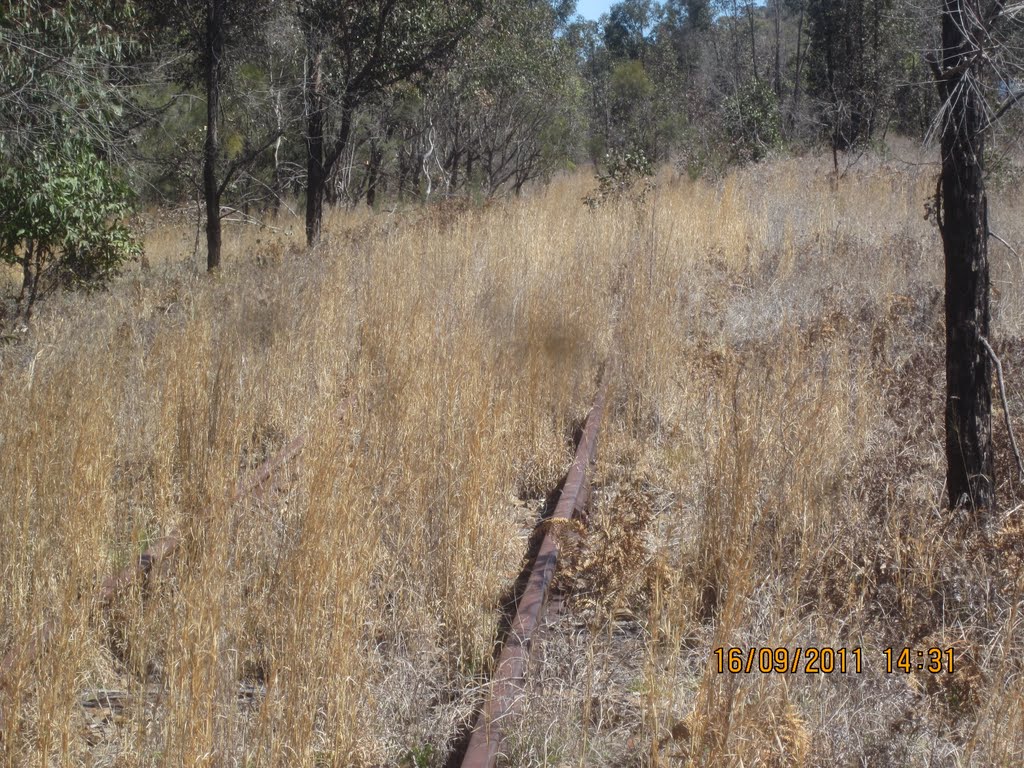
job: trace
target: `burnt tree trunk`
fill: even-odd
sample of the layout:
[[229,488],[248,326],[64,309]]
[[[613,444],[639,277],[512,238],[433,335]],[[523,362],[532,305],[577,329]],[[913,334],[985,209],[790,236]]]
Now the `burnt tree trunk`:
[[366,196],[366,203],[370,208],[375,207],[379,185],[381,187],[381,172],[385,151],[385,146],[391,142],[395,130],[394,125],[389,125],[385,130],[383,145],[378,139],[371,139]]
[[338,160],[348,145],[351,132],[353,112],[348,93],[342,99],[339,131],[332,147],[328,150],[325,138],[325,127],[327,111],[323,79],[323,54],[319,43],[311,36],[317,34],[313,31],[307,39],[307,71],[305,81],[306,103],[306,117],[307,177],[305,226],[308,247],[314,247],[319,241],[322,229],[324,204],[328,182]]
[[982,340],[988,338],[990,324],[987,204],[983,173],[985,110],[970,60],[976,47],[971,38],[980,39],[981,9],[969,7],[969,0],[945,0],[942,21],[942,55],[937,74],[939,91],[946,105],[942,136],[941,207],[940,227],[945,261],[946,370],[947,384],[945,415],[948,498],[951,506],[965,503],[978,514],[990,510],[994,503],[993,453],[991,419],[991,363]]
[[37,244],[35,240],[28,240],[21,258],[22,276],[22,283],[16,304],[15,318],[27,321],[31,319],[34,298],[37,291],[39,272],[35,267],[38,260],[36,256]]
[[322,76],[322,53],[317,42],[308,41],[307,68],[305,81],[306,117],[307,179],[305,227],[308,247],[313,247],[319,240],[322,222],[325,187],[327,180],[327,174],[324,164],[324,137],[325,105]]
[[224,5],[227,0],[207,0],[205,75],[207,96],[207,128],[204,147],[203,174],[203,188],[207,220],[206,224],[207,244],[207,267],[210,272],[220,268],[222,239],[222,231],[220,211],[220,192],[217,179],[216,166],[220,150],[218,124],[221,77],[221,65],[224,47]]
[[398,165],[397,194],[399,202],[404,202],[407,173],[406,151],[403,143],[399,150],[398,157]]

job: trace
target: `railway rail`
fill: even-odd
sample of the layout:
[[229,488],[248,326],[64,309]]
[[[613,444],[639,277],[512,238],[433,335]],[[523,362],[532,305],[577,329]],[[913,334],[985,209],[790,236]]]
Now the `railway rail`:
[[[530,650],[534,633],[543,617],[558,559],[558,541],[553,527],[549,526],[533,564],[527,584],[518,602],[516,613],[502,649],[488,695],[479,715],[461,764],[462,768],[493,768],[502,752],[507,727],[518,710],[524,692]],[[582,435],[551,520],[568,520],[584,511],[590,494],[591,467],[596,457],[597,439],[609,391],[607,372],[602,379],[594,404],[586,420]]]

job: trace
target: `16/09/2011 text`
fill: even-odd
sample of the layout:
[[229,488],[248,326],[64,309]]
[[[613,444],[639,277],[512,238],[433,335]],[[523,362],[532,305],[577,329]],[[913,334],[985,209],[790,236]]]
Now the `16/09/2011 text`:
[[[714,663],[718,673],[806,674],[861,673],[863,669],[864,652],[862,648],[797,647],[792,649],[787,648],[753,647],[747,649],[718,647],[714,651]],[[952,673],[954,668],[954,652],[952,648],[931,648],[919,650],[907,648],[884,648],[881,653],[885,662],[884,671],[888,674],[902,672]]]
[[797,647],[792,650],[788,648],[752,647],[747,649],[718,647],[714,652],[717,673],[790,673],[823,674],[855,672],[862,672],[862,648],[839,648]]

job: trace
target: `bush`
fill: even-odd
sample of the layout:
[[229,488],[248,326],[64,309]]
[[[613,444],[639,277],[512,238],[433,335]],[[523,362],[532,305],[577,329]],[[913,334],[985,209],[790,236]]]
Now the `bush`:
[[76,287],[100,287],[118,272],[125,262],[137,257],[141,250],[137,239],[123,222],[130,212],[131,195],[127,186],[106,162],[96,155],[84,141],[69,138],[54,146],[32,152],[28,157],[13,159],[8,151],[0,153],[0,259],[9,264],[21,266],[23,279],[18,301],[18,314],[27,318],[37,298],[59,286]]
[[732,162],[745,163],[759,161],[781,145],[780,116],[777,96],[764,81],[756,81],[742,88],[725,102],[726,127],[730,145],[730,158]]
[[591,208],[595,208],[610,199],[628,199],[635,203],[641,203],[655,186],[651,179],[654,173],[651,163],[642,150],[636,149],[627,152],[615,151],[609,152],[604,159],[604,170],[599,170],[595,177],[599,185],[597,192],[584,198],[584,202]]

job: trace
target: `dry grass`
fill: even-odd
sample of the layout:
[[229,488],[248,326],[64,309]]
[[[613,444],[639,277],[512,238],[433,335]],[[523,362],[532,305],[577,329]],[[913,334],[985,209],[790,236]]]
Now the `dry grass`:
[[[1020,765],[1024,753],[1021,616],[1023,524],[1011,506],[990,537],[973,534],[941,507],[941,255],[934,228],[922,218],[934,171],[866,162],[836,185],[818,164],[792,160],[735,173],[716,186],[664,177],[646,207],[583,207],[581,179],[565,179],[526,199],[477,210],[440,207],[391,215],[337,214],[321,252],[303,255],[294,221],[232,233],[224,274],[210,280],[182,261],[194,234],[179,224],[153,228],[146,264],[102,297],[58,299],[41,309],[29,338],[0,351],[0,555],[6,588],[0,600],[0,651],[20,647],[48,617],[61,621],[50,651],[18,670],[1,748],[10,765],[439,765],[472,712],[489,666],[499,604],[516,574],[537,506],[565,469],[573,426],[588,405],[598,364],[615,348],[619,354],[618,389],[605,429],[593,526],[559,579],[572,592],[566,614],[551,623],[537,654],[538,700],[510,743],[509,765]],[[861,675],[717,675],[713,647],[863,647]],[[1024,412],[1024,276],[1015,257],[994,245],[997,346],[1008,372],[1014,416]],[[127,595],[106,615],[94,598],[98,581],[170,529],[183,533],[184,549],[144,595]],[[301,459],[260,499],[229,505],[237,478],[303,429],[311,439]],[[955,646],[960,663],[954,676],[885,675],[882,647]],[[1021,197],[1000,192],[993,203],[994,228],[1009,242],[1024,243]],[[136,697],[115,712],[80,706],[82,696],[106,688]],[[1016,499],[1004,434],[998,431],[1003,500]]]

